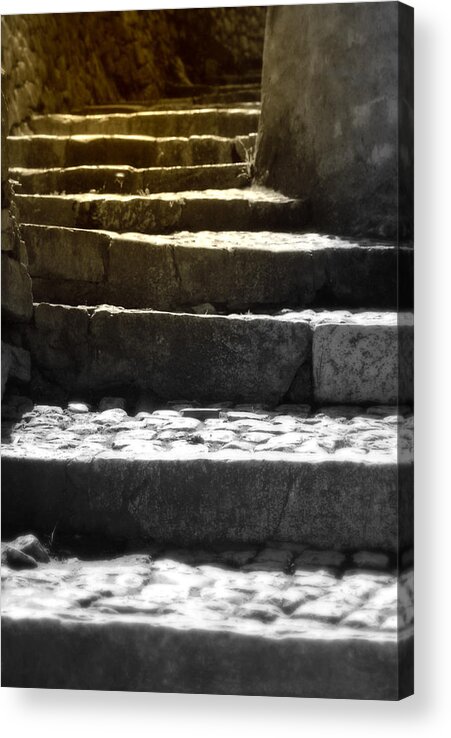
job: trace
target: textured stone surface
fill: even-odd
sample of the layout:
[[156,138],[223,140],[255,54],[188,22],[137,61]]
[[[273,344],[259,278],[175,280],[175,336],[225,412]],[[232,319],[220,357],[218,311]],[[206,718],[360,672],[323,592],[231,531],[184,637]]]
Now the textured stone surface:
[[93,310],[41,304],[36,306],[33,323],[28,332],[28,342],[34,367],[69,391],[108,392],[122,388],[128,392],[139,389],[153,392],[163,398],[221,399],[234,401],[278,401],[288,392],[296,373],[303,375],[298,382],[297,394],[300,401],[310,395],[311,335],[308,323],[300,313],[291,321],[282,316],[228,316],[192,315],[147,311],[127,311],[105,306]]
[[[116,538],[174,541],[188,545],[204,542],[262,542],[269,538],[280,538],[326,548],[398,550],[412,544],[412,417],[401,419],[391,415],[381,419],[366,414],[351,419],[315,414],[280,414],[278,410],[252,412],[229,409],[220,410],[219,417],[202,420],[173,409],[139,414],[133,419],[122,408],[82,414],[57,408],[37,406],[17,423],[3,423],[3,528],[13,533],[29,525],[40,531],[52,530],[57,519],[59,530],[100,534]],[[397,455],[403,449],[402,461]]]
[[[56,283],[61,286],[62,295],[67,287],[67,282],[74,282],[81,281],[89,283],[103,283],[106,278],[106,267],[110,240],[107,234],[85,230],[81,231],[52,228],[25,226],[23,230],[25,242],[27,247],[30,276],[44,278],[52,276]],[[55,301],[64,303],[64,299]],[[80,304],[79,297],[76,304]]]
[[260,108],[229,108],[220,108],[208,109],[151,111],[138,113],[82,116],[59,114],[44,116],[35,116],[28,124],[33,133],[48,135],[128,135],[168,137],[173,136],[212,135],[230,137],[252,133],[257,130]]
[[396,266],[398,259],[406,272],[413,272],[413,249],[371,242],[351,242],[318,234],[295,234],[265,231],[255,232],[182,232],[171,235],[120,234],[38,225],[23,227],[23,235],[27,248],[35,299],[75,305],[110,303],[130,308],[149,308],[166,309],[195,306],[207,302],[214,305],[219,312],[264,306],[355,305],[396,308],[401,300],[409,308],[413,302],[413,295],[407,292],[399,296]]
[[[342,318],[337,314],[330,313],[326,320],[318,322],[315,327],[313,339],[313,376],[315,399],[320,402],[352,403],[369,402],[383,402],[392,403],[413,401],[413,319],[405,314],[383,314],[364,320],[362,316],[354,320],[348,315]],[[405,370],[401,379],[400,369]]]
[[30,355],[28,351],[6,343],[2,341],[1,346],[2,381],[2,397],[8,378],[12,378],[25,383],[29,382],[31,377],[30,360]]
[[9,256],[7,252],[2,252],[1,265],[1,304],[4,317],[14,322],[25,322],[29,320],[32,314],[33,308],[32,303],[31,280],[30,276],[26,268],[23,264]]
[[[160,551],[155,560],[146,555],[133,555],[111,560],[85,562],[74,559],[42,565],[37,570],[15,573],[6,566],[2,572],[2,631],[3,685],[12,686],[169,691],[397,699],[411,687],[413,598],[410,571],[403,573],[398,581],[392,572],[337,571],[295,564],[288,575],[286,563],[293,560],[295,553],[289,546],[269,546],[261,551],[198,552]],[[397,683],[401,664],[407,671],[407,679]],[[230,568],[231,560],[247,562],[242,569]],[[398,599],[398,588],[404,595]]]
[[[9,104],[8,128],[25,120],[38,110],[56,112],[103,103],[118,107],[124,98],[157,100],[172,82],[173,94],[181,94],[176,84],[185,83],[185,95],[196,94],[196,87],[186,84],[191,80],[197,82],[227,81],[226,75],[240,73],[241,82],[245,69],[258,72],[261,62],[266,8],[218,8],[195,10],[132,11],[109,13],[72,13],[68,15],[39,14],[2,16],[2,64],[4,71],[3,88]],[[235,84],[223,97],[246,97],[244,89],[237,90]],[[214,88],[205,88],[202,98],[218,98]]]
[[241,188],[250,184],[250,179],[244,163],[235,164],[214,164],[194,166],[153,167],[142,169],[126,166],[107,165],[101,166],[92,165],[76,167],[41,169],[31,169],[15,168],[11,170],[11,178],[17,183],[16,190],[23,194],[32,194],[100,192],[129,194],[165,192],[177,192],[189,190]]
[[268,14],[262,85],[262,112],[256,166],[260,181],[292,196],[312,198],[313,223],[333,232],[395,237],[412,237],[413,227],[413,9],[401,3],[359,3],[283,6],[270,8]]
[[199,315],[141,310],[125,310],[108,306],[96,308],[69,307],[42,303],[36,305],[32,325],[26,330],[25,343],[31,352],[33,368],[68,392],[112,392],[120,394],[141,390],[151,392],[164,399],[220,400],[276,403],[287,397],[291,402],[358,403],[396,404],[398,397],[398,370],[405,369],[399,376],[400,402],[412,401],[412,318],[407,314],[341,311],[283,310],[270,315]]
[[304,226],[308,218],[308,207],[304,201],[290,199],[264,188],[191,191],[175,193],[162,193],[144,196],[86,194],[82,195],[17,195],[17,204],[21,222],[84,228],[102,229],[121,232],[160,233],[188,230],[230,230],[231,223],[236,230],[291,230]]
[[[2,564],[5,563],[13,568],[35,568],[38,563],[47,563],[51,560],[47,551],[34,534],[26,534],[18,537],[14,540],[6,543],[2,543]],[[20,557],[21,553],[25,557]]]
[[251,134],[246,136],[231,138],[216,136],[200,135],[181,137],[123,136],[119,135],[103,136],[77,135],[72,137],[64,136],[35,135],[9,136],[7,142],[11,167],[57,167],[87,165],[130,165],[136,167],[191,165],[238,162],[244,160],[243,145],[250,149],[255,142],[256,134]]

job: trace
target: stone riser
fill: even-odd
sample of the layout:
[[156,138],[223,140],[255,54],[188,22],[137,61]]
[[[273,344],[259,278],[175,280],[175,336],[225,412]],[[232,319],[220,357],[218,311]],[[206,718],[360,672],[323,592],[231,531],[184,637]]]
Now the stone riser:
[[184,167],[159,167],[144,169],[135,169],[131,167],[95,166],[43,170],[11,169],[11,178],[19,184],[16,190],[22,194],[48,194],[57,192],[70,194],[97,191],[101,192],[123,194],[137,194],[147,190],[151,193],[162,192],[178,192],[188,190],[219,189],[239,188],[251,184],[244,164],[225,164]]
[[233,451],[188,458],[172,453],[168,456],[145,454],[131,455],[112,451],[78,457],[59,451],[58,455],[34,450],[30,456],[13,448],[4,452],[2,462],[3,508],[3,535],[14,535],[30,528],[37,533],[49,535],[56,525],[60,534],[85,534],[129,542],[154,541],[185,546],[220,544],[258,544],[270,540],[285,540],[319,548],[346,550],[372,549],[393,552],[411,547],[413,538],[413,464],[393,461],[329,460],[325,454],[293,460],[289,454],[268,453],[257,458],[250,453],[242,453],[239,459]]
[[[190,108],[197,105],[207,106],[215,104],[226,105],[233,105],[243,103],[259,103],[261,99],[261,91],[260,87],[251,86],[250,88],[237,89],[225,92],[219,91],[184,97],[169,98],[170,102],[168,106],[168,98],[160,103],[165,108],[172,107],[172,103],[185,107]],[[185,94],[189,93],[189,88],[186,88]]]
[[[163,310],[200,305],[206,303],[222,306],[231,311],[238,306],[243,311],[266,306],[330,306],[392,308],[412,306],[413,249],[360,245],[313,235],[304,237],[295,235],[263,233],[182,233],[165,239],[161,237],[149,238],[43,226],[24,226],[22,230],[28,253],[29,271],[33,279],[34,300],[72,305],[108,303],[128,308],[152,308]],[[398,263],[403,282],[398,284]]]
[[119,114],[103,116],[85,116],[59,115],[37,116],[31,119],[28,125],[34,134],[57,135],[128,135],[168,137],[203,135],[230,137],[245,135],[256,132],[258,126],[259,110],[228,109],[176,111],[161,111],[130,114]]
[[30,168],[49,167],[67,167],[85,165],[127,165],[137,167],[197,165],[217,163],[236,163],[244,160],[243,146],[251,149],[255,142],[256,134],[231,138],[224,138],[217,136],[194,136],[190,138],[161,138],[130,136],[93,136],[65,137],[40,135],[12,137],[8,138],[8,157],[10,166]]
[[248,93],[252,96],[258,95],[261,91],[261,71],[259,70],[256,77],[254,72],[254,78],[245,80],[243,75],[227,81],[221,76],[219,83],[200,83],[196,84],[168,83],[165,88],[166,94],[170,96],[169,99],[174,99],[190,97],[190,98],[204,96],[220,96],[225,95],[232,96],[236,94],[238,98]]
[[231,633],[200,629],[180,630],[162,625],[155,627],[144,622],[87,623],[41,618],[18,618],[2,616],[2,685],[8,687],[168,692],[360,699],[397,700],[413,691],[413,636],[398,641],[366,640],[356,637],[343,637],[331,640],[312,637],[266,639],[244,633]]
[[279,403],[284,398],[294,402],[366,404],[411,403],[413,394],[412,360],[413,354],[413,329],[411,316],[400,313],[398,326],[396,314],[289,313],[278,316],[221,316],[182,314],[151,311],[130,311],[109,307],[91,309],[40,304],[35,307],[34,317],[24,336],[26,347],[30,349],[34,370],[70,393],[90,394],[99,392],[126,393],[135,390],[154,393],[161,398]]
[[228,230],[232,227],[237,230],[293,230],[305,227],[309,219],[307,202],[276,196],[266,197],[262,194],[254,195],[254,190],[211,190],[209,196],[201,192],[167,193],[145,197],[88,195],[84,196],[43,196],[21,195],[16,198],[21,222],[62,226],[76,228],[90,228],[123,232],[134,232],[155,234],[186,230],[190,231],[207,230]]

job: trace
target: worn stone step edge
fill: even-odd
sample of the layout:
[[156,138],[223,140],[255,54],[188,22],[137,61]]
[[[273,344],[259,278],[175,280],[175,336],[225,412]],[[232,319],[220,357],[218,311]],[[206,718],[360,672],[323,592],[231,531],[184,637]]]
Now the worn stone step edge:
[[126,398],[104,397],[100,399],[97,413],[87,402],[69,402],[67,408],[51,405],[35,404],[22,396],[9,396],[2,405],[2,438],[5,448],[20,455],[38,453],[75,458],[119,450],[121,458],[141,456],[194,459],[203,458],[227,458],[229,453],[239,459],[278,459],[285,454],[295,460],[322,461],[410,463],[413,458],[413,416],[408,406],[372,406],[367,411],[357,406],[329,406],[312,413],[309,405],[286,404],[270,410],[257,407],[250,411],[224,402],[204,409],[192,403],[173,402],[161,405],[143,397],[135,403],[136,417],[128,416],[125,409],[133,404]]
[[264,402],[277,404],[285,400],[318,404],[382,404],[411,403],[413,396],[413,317],[411,313],[327,311],[284,311],[276,315],[198,315],[148,310],[128,310],[107,306],[97,308],[73,307],[41,303],[35,305],[32,323],[22,328],[24,348],[30,349],[33,369],[67,392],[87,394],[99,391],[120,395],[125,388],[150,392],[164,399],[226,400],[237,402]]
[[413,464],[390,461],[351,459],[334,460],[319,456],[295,458],[288,454],[239,455],[232,450],[188,458],[180,452],[164,453],[111,451],[81,455],[62,451],[54,452],[36,447],[24,450],[5,447],[2,458],[3,535],[14,535],[29,530],[48,536],[57,523],[60,533],[92,535],[131,542],[152,540],[184,546],[224,544],[258,544],[273,539],[301,543],[316,548],[343,550],[378,550],[392,552],[411,547],[413,539]]
[[191,108],[192,106],[201,105],[203,106],[217,104],[223,105],[228,103],[234,105],[241,103],[251,103],[253,104],[261,102],[261,90],[256,86],[252,86],[252,88],[237,90],[209,92],[198,94],[190,95],[187,89],[188,97],[171,97],[167,99],[162,99],[153,105],[158,106],[168,107],[168,100],[171,107],[175,106],[178,102],[180,106]]
[[24,224],[22,231],[28,254],[28,269],[32,277],[35,300],[75,305],[109,303],[128,308],[154,308],[163,310],[207,304],[220,311],[248,310],[260,306],[359,306],[391,308],[413,305],[413,250],[409,248],[329,237],[314,233],[294,234],[267,232],[183,232],[170,236],[151,236]]
[[28,127],[33,134],[66,135],[80,134],[85,135],[111,134],[128,135],[164,136],[216,135],[226,137],[246,135],[257,131],[259,115],[259,109],[207,108],[203,109],[168,111],[150,111],[134,113],[77,116],[66,114],[58,114],[35,116],[28,121]]
[[178,231],[220,230],[296,230],[306,227],[310,217],[308,201],[291,199],[268,190],[251,188],[245,189],[205,190],[201,191],[192,190],[175,193],[162,193],[140,196],[95,194],[77,195],[17,195],[15,201],[18,207],[18,216],[21,223],[64,226],[66,227],[154,234]]
[[231,94],[235,92],[244,93],[247,91],[256,92],[261,92],[261,79],[244,82],[239,80],[222,84],[217,84],[201,83],[195,84],[169,83],[166,88],[166,92],[171,96],[175,98],[181,97],[183,98],[200,96],[208,94]]
[[10,178],[14,183],[15,192],[22,194],[74,194],[91,192],[125,194],[151,194],[159,192],[178,192],[187,190],[220,189],[240,188],[252,184],[245,163],[138,168],[116,165],[108,165],[100,166],[92,165],[62,168],[37,169],[15,168],[10,169]]
[[182,137],[123,136],[119,135],[67,136],[36,135],[26,136],[9,136],[7,140],[9,166],[14,167],[36,168],[43,167],[64,167],[89,164],[96,165],[114,164],[141,167],[208,164],[213,163],[235,163],[245,160],[246,151],[253,148],[256,138],[256,133],[230,138],[217,136],[199,135]]
[[6,687],[24,688],[85,689],[124,691],[246,695],[263,696],[398,700],[413,693],[413,635],[398,640],[366,639],[359,635],[332,639],[306,634],[298,638],[264,639],[244,633],[219,632],[200,628],[178,629],[162,624],[154,627],[139,618],[104,616],[103,621],[95,625],[47,616],[37,617],[3,615],[2,620],[2,684]]
[[[157,101],[153,100],[116,103],[100,105],[85,106],[71,111],[73,115],[99,115],[122,114],[143,113],[155,111],[169,112],[170,113],[182,110],[202,110],[207,109],[226,110],[230,109],[235,110],[261,110],[261,103],[259,100],[251,101],[225,101],[213,102],[209,101],[207,105],[200,102],[193,102],[193,98],[163,98]],[[26,133],[26,126],[18,132]]]
[[[147,555],[127,556],[108,561],[51,563],[17,574],[6,568],[3,574],[2,623],[2,677],[4,686],[251,694],[322,697],[399,699],[413,690],[413,626],[397,624],[408,620],[412,607],[411,571],[398,577],[353,571],[338,579],[329,571],[302,568],[291,576],[275,572],[243,572],[208,566],[179,565],[170,555],[153,563]],[[302,601],[302,591],[316,582],[318,597],[300,606],[308,611],[304,617],[277,617],[277,609],[268,602],[280,588],[290,587],[291,599]],[[359,612],[364,616],[372,601],[384,621],[384,611],[391,614],[392,630],[351,626]],[[346,586],[358,610],[331,626],[326,618],[337,619]],[[241,593],[244,573],[250,594]],[[232,586],[223,592],[225,578]],[[285,551],[274,549],[279,558]],[[235,578],[239,590],[232,590]],[[228,605],[227,595],[235,604]]]

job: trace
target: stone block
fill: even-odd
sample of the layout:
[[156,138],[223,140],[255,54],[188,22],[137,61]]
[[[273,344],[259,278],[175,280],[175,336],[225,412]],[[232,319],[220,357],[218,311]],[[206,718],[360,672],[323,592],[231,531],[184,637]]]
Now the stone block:
[[[10,166],[31,168],[48,167],[70,167],[84,165],[128,165],[136,167],[173,166],[182,166],[239,162],[244,160],[244,155],[239,152],[236,139],[217,136],[202,136],[157,138],[149,136],[55,136],[39,135],[31,136],[8,136],[8,153]],[[256,134],[240,137],[250,147],[255,142]]]
[[33,308],[32,301],[31,280],[28,272],[25,266],[11,257],[6,253],[2,251],[2,273],[1,277],[2,293],[2,309],[4,317],[15,322],[27,322],[31,317]]
[[[201,316],[140,311],[115,311],[99,308],[91,317],[90,338],[93,354],[90,375],[90,390],[110,386],[125,387],[131,383],[142,390],[150,390],[158,396],[169,399],[192,397],[202,400],[223,400],[277,402],[287,393],[298,367],[311,362],[310,330],[307,322],[301,319],[292,322],[266,316]],[[305,384],[303,390],[306,397],[310,395],[310,387]]]
[[36,116],[29,122],[32,130],[35,134],[60,135],[128,135],[168,137],[174,137],[198,135],[214,135],[224,137],[233,137],[255,132],[258,126],[259,108],[221,110],[201,109],[173,111],[152,111],[148,112],[85,116],[62,114]]
[[[35,533],[48,531],[53,516],[62,532],[86,534],[126,541],[153,540],[185,546],[262,543],[268,540],[284,540],[320,548],[343,550],[373,549],[393,552],[412,545],[413,525],[412,464],[405,464],[400,484],[396,460],[355,458],[351,453],[332,460],[318,450],[312,459],[307,452],[298,459],[283,453],[255,454],[230,450],[207,454],[190,449],[166,454],[138,449],[135,442],[135,453],[111,450],[75,456],[68,451],[19,452],[13,448],[5,449],[3,455],[3,533],[14,535],[32,523]],[[401,539],[397,518],[402,513]]]
[[143,196],[100,195],[95,194],[47,196],[18,195],[16,199],[21,222],[26,223],[106,230],[125,233],[132,232],[159,234],[177,231],[228,230],[232,222],[237,230],[286,230],[300,228],[307,222],[309,214],[307,202],[291,199],[262,189],[232,189],[228,190],[208,190],[203,192],[189,191],[181,193],[165,193]]
[[61,305],[50,306],[44,303],[35,306],[32,323],[26,328],[26,341],[32,358],[33,376],[37,372],[50,381],[76,391],[89,369],[88,331],[89,319],[89,312],[83,308],[71,309]]
[[2,367],[2,397],[7,379],[10,377],[24,383],[28,383],[31,377],[30,360],[30,356],[29,352],[21,348],[7,344],[2,341],[1,345]]
[[[396,246],[354,242],[312,234],[295,234],[279,232],[218,231],[182,232],[165,236],[160,235],[103,233],[52,226],[26,225],[21,229],[29,252],[35,299],[74,305],[108,303],[130,308],[172,309],[209,303],[241,312],[263,305],[270,307],[289,304],[304,307],[323,303],[396,308],[398,304],[396,258]],[[405,271],[413,269],[413,249],[403,249]],[[402,297],[405,308],[412,306],[412,293],[407,289]]]
[[79,193],[95,191],[107,193],[134,194],[140,192],[176,192],[190,190],[221,189],[240,188],[250,184],[244,164],[212,164],[212,165],[178,167],[153,167],[145,169],[137,169],[127,166],[110,167],[106,166],[83,166],[60,169],[46,169],[37,171],[15,168],[13,178],[19,182],[21,194],[45,194],[51,192]]
[[108,235],[94,232],[73,230],[69,231],[57,229],[41,229],[25,228],[29,265],[29,272],[32,277],[45,278],[50,277],[56,281],[76,281],[92,283],[102,283],[105,278],[105,264],[109,241]]
[[[412,344],[413,323],[411,315],[401,313],[398,322],[396,314],[357,313],[351,320],[340,321],[332,312],[329,317],[314,326],[313,339],[313,372],[314,398],[319,403],[333,402],[347,404],[372,403],[391,404],[411,402],[413,397],[412,372],[413,361]],[[402,384],[399,377],[400,355],[404,369]]]

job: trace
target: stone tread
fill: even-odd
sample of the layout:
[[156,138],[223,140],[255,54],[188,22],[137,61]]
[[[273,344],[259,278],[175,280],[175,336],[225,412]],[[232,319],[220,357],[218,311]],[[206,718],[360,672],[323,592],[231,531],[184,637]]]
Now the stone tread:
[[5,419],[2,423],[3,453],[21,456],[47,453],[53,457],[75,458],[89,453],[93,458],[105,452],[117,451],[121,457],[166,454],[190,458],[227,452],[232,456],[245,458],[250,455],[284,454],[312,458],[396,463],[398,455],[405,460],[413,457],[413,416],[407,407],[400,416],[398,407],[371,407],[366,410],[355,406],[323,408],[316,412],[308,406],[282,406],[278,409],[243,409],[219,405],[216,417],[201,419],[195,417],[197,407],[174,403],[153,412],[140,411],[136,417],[128,415],[124,409],[116,408],[95,412],[82,405],[83,411],[55,406],[37,405],[24,414],[19,421]]
[[[334,565],[346,558],[340,552],[311,550],[305,547],[276,542],[275,547],[240,549],[228,551],[187,551],[161,548],[153,555],[132,555],[106,560],[83,561],[76,558],[39,565],[36,570],[15,571],[7,565],[2,573],[3,598],[2,615],[24,615],[26,611],[38,617],[48,612],[81,620],[117,614],[143,616],[151,621],[164,614],[175,627],[193,626],[197,620],[204,627],[218,629],[238,629],[267,636],[298,635],[317,629],[325,634],[337,636],[337,626],[356,630],[355,636],[368,633],[392,639],[413,623],[413,584],[411,571],[404,573],[399,580],[393,570],[343,569]],[[329,561],[333,565],[302,562]],[[231,568],[233,561],[246,563]]]
[[[356,696],[364,689],[364,697],[375,696],[396,699],[398,687],[394,656],[407,642],[411,648],[413,613],[413,581],[410,569],[398,576],[391,570],[342,569],[343,556],[332,551],[317,552],[279,543],[260,549],[186,552],[160,549],[153,555],[130,555],[108,560],[82,561],[73,558],[39,565],[36,569],[17,572],[6,566],[2,568],[3,685],[9,686],[32,686],[37,673],[40,687],[50,686],[59,677],[62,664],[66,663],[64,682],[53,686],[81,688],[152,689],[167,691],[202,691],[201,683],[208,692],[237,692],[313,696]],[[202,669],[195,658],[191,673],[184,660],[193,649],[202,655]],[[109,669],[124,649],[124,639],[127,653],[124,669]],[[67,669],[67,650],[79,651],[71,669]],[[33,642],[33,663],[23,656]],[[77,649],[80,643],[90,642],[90,633],[94,638],[91,648]],[[47,670],[42,668],[46,659],[44,652],[52,657]],[[369,677],[362,681],[362,660]],[[92,668],[91,657],[104,668]],[[327,651],[326,665],[321,656],[324,646]],[[42,639],[43,633],[53,634],[53,638]],[[206,685],[213,669],[216,676]],[[169,669],[160,666],[162,656]],[[128,675],[124,678],[110,675],[119,673]],[[334,673],[339,666],[341,679]],[[237,673],[247,680],[243,685]],[[127,674],[132,664],[132,678]]]
[[308,216],[308,206],[305,201],[293,199],[260,187],[242,189],[208,190],[192,190],[175,193],[167,192],[143,196],[108,194],[38,195],[17,195],[16,200],[21,222],[81,228],[90,228],[126,232],[133,231],[143,233],[157,234],[187,230],[229,230],[232,226],[237,230],[293,230],[305,226]]
[[120,113],[103,115],[78,115],[60,114],[33,116],[27,124],[32,134],[62,135],[100,135],[98,134],[161,136],[217,135],[225,137],[232,137],[256,132],[260,112],[259,108],[232,108],[209,108],[189,110],[173,110],[149,111],[125,114]]
[[13,167],[58,167],[84,165],[125,164],[138,167],[188,165],[196,165],[214,163],[236,163],[245,159],[245,151],[254,147],[256,134],[237,136],[232,138],[215,135],[202,135],[161,137],[130,135],[89,135],[57,136],[43,135],[32,135],[9,136],[7,140],[9,164]]
[[[115,539],[169,541],[188,546],[210,543],[262,543],[272,537],[322,548],[351,549],[367,548],[396,552],[412,545],[412,458],[413,418],[406,407],[401,417],[394,408],[323,408],[319,414],[302,407],[279,406],[271,411],[253,407],[218,407],[217,418],[199,420],[199,407],[172,403],[169,408],[128,416],[122,408],[89,412],[87,407],[22,406],[21,419],[2,421],[3,530],[16,534],[28,526],[41,533],[52,530],[58,520],[58,531],[93,535]],[[6,405],[5,411],[14,415],[14,405]]]
[[15,191],[24,194],[65,194],[93,192],[92,191],[123,194],[150,194],[160,192],[178,192],[191,189],[197,190],[208,189],[229,189],[251,185],[244,162],[236,164],[215,164],[184,166],[137,168],[123,165],[93,165],[62,168],[34,169],[10,168],[10,176],[15,183]]
[[[413,302],[410,276],[413,271],[413,250],[386,243],[355,241],[313,233],[222,231],[181,232],[165,235],[109,232],[40,225],[24,225],[21,232],[27,246],[29,271],[33,279],[34,299],[73,305],[110,303],[129,308],[171,309],[209,304],[218,312],[262,308],[266,306],[318,307],[335,306],[357,307],[364,304],[370,307],[410,307]],[[405,276],[403,289],[398,289],[397,263]],[[132,268],[139,261],[140,270]]]
[[25,346],[31,353],[33,368],[70,393],[118,392],[120,388],[150,392],[166,400],[188,398],[192,400],[279,403],[285,400],[326,404],[390,404],[411,402],[413,395],[412,357],[413,347],[413,314],[382,311],[345,311],[283,310],[270,314],[194,315],[190,313],[149,310],[128,310],[106,305],[89,308],[40,303],[35,305],[32,323],[23,329]]

